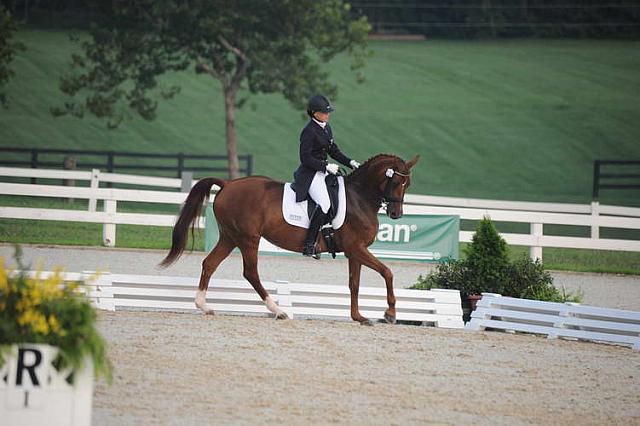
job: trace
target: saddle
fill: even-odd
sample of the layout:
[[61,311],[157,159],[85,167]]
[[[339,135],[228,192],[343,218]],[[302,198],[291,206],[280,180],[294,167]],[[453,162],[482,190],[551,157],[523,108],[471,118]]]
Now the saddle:
[[[314,211],[316,204],[309,198],[301,202],[296,202],[296,195],[290,183],[285,183],[282,204],[282,210],[283,216],[286,222],[291,225],[307,229],[310,222],[310,216]],[[328,215],[333,219],[330,219],[331,224],[334,229],[338,229],[343,225],[346,215],[346,194],[343,177],[330,175],[329,184],[330,182],[329,193],[331,205]]]

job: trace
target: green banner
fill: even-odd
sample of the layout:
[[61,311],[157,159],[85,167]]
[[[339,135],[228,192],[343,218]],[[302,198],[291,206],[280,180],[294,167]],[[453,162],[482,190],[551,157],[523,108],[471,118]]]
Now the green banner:
[[[375,241],[368,249],[379,258],[413,260],[431,262],[440,262],[459,258],[459,216],[441,215],[405,215],[401,219],[393,220],[384,215],[378,215],[379,223],[379,230]],[[212,250],[218,238],[218,230],[211,204],[206,208],[205,225],[205,251]],[[262,239],[260,247],[261,252],[292,254],[292,253],[276,247]]]
[[422,260],[420,261],[434,261],[441,262],[452,259],[458,259],[459,251],[459,216],[441,215],[404,215],[401,219],[393,220],[387,216],[378,214],[379,230],[375,241],[368,249],[377,256],[384,258]]

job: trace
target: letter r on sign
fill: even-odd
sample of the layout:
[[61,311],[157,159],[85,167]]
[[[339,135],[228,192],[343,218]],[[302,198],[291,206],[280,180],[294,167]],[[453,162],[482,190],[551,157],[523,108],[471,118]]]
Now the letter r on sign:
[[42,354],[38,349],[24,348],[19,348],[18,357],[16,381],[16,386],[23,386],[23,376],[25,371],[28,372],[31,382],[34,387],[40,386],[38,378],[35,371],[36,367],[40,365],[42,361]]

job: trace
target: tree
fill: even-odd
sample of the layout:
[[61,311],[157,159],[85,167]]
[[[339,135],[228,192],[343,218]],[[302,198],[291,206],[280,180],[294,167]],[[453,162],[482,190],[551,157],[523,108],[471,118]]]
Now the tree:
[[[80,95],[84,100],[73,99],[62,108],[51,110],[56,115],[68,113],[80,117],[86,112],[107,120],[108,127],[118,126],[131,108],[147,121],[154,119],[158,98],[170,98],[179,92],[179,87],[159,87],[157,79],[164,73],[192,68],[196,72],[208,75],[221,84],[226,118],[226,138],[230,177],[239,177],[235,123],[236,109],[244,105],[248,95],[239,96],[240,89],[249,94],[281,92],[293,106],[300,108],[311,94],[319,92],[335,95],[337,88],[328,82],[328,73],[320,67],[342,51],[351,55],[353,71],[362,68],[367,54],[366,38],[370,27],[365,18],[351,20],[350,6],[340,0],[273,0],[266,2],[247,0],[198,0],[188,1],[166,0],[104,0],[98,3],[104,20],[92,26],[90,40],[82,43],[84,54],[71,56],[75,72],[61,79],[61,90],[71,96]],[[124,102],[129,108],[120,108]]]
[[7,101],[6,92],[5,94],[3,88],[14,74],[9,65],[14,58],[17,52],[24,49],[24,46],[20,43],[12,40],[16,27],[11,15],[7,9],[0,3],[0,105],[5,105]]

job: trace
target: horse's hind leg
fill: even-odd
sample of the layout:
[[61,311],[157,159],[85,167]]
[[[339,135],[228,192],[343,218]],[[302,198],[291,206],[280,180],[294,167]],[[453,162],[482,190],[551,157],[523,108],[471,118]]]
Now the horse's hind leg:
[[228,256],[235,246],[234,244],[228,241],[221,235],[218,242],[214,248],[202,263],[202,271],[195,301],[195,305],[206,314],[212,314],[214,313],[213,309],[209,308],[206,303],[206,294],[209,284],[210,277],[215,271],[221,262]]
[[275,315],[276,319],[288,319],[287,314],[278,307],[272,300],[260,281],[257,265],[258,249],[259,239],[255,242],[244,244],[239,247],[243,258],[243,275],[250,283],[265,303],[268,309]]

